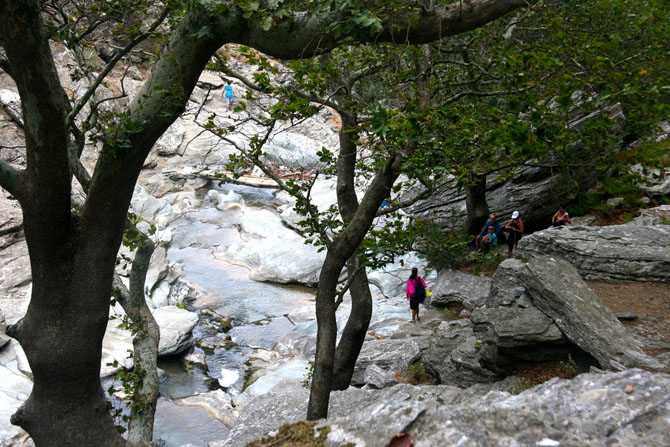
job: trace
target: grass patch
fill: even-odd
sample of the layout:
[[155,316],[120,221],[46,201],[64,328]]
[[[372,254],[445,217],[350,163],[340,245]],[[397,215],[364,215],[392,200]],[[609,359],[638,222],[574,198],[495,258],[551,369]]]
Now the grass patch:
[[276,435],[262,438],[246,445],[246,447],[266,447],[270,446],[277,447],[325,447],[325,442],[330,431],[330,427],[326,425],[317,429],[316,428],[317,421],[300,421],[295,423],[282,425]]
[[433,377],[426,372],[425,368],[421,364],[417,362],[409,365],[406,372],[396,372],[394,375],[399,383],[407,383],[415,385],[426,384],[433,383]]

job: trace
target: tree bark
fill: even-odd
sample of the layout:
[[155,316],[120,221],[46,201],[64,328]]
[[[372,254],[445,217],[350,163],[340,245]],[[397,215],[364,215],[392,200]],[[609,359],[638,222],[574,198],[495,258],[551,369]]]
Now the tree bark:
[[134,373],[141,376],[140,382],[135,384],[136,388],[131,398],[131,411],[127,434],[128,442],[151,442],[153,438],[153,426],[156,407],[159,394],[159,382],[157,370],[157,357],[160,338],[160,329],[151,312],[146,302],[144,291],[145,280],[151,257],[154,251],[155,245],[147,236],[142,234],[133,226],[132,231],[136,231],[142,239],[133,259],[130,277],[130,291],[126,288],[119,278],[115,276],[113,288],[119,302],[137,330],[133,340]]
[[[349,274],[354,276],[349,289],[352,301],[352,309],[348,320],[336,349],[331,390],[343,390],[349,387],[357,359],[364,342],[372,315],[372,298],[365,268],[357,270],[357,264],[353,259],[349,259],[347,267]],[[342,126],[339,133],[340,151],[338,162],[337,196],[340,213],[345,222],[352,220],[359,206],[355,188],[355,167],[357,160],[357,135],[354,131],[357,127],[357,118],[347,113],[342,113]]]
[[307,419],[313,420],[327,417],[329,400],[333,377],[333,370],[337,329],[335,314],[335,297],[339,276],[344,266],[354,253],[365,236],[371,225],[382,200],[389,195],[392,187],[400,172],[400,160],[396,157],[391,157],[383,168],[378,171],[355,213],[344,230],[329,246],[319,279],[316,301],[316,311],[318,328],[315,366],[308,406]]
[[471,184],[465,186],[467,216],[465,224],[465,231],[469,234],[478,234],[483,226],[486,222],[489,216],[489,210],[486,198],[486,176],[473,176]]

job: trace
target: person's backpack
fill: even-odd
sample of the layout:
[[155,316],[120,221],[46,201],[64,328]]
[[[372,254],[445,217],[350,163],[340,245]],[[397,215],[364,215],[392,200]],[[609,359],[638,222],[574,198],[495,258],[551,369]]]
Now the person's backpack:
[[426,291],[419,277],[417,276],[415,280],[415,290],[414,297],[416,298],[419,303],[423,303],[425,301],[426,295]]

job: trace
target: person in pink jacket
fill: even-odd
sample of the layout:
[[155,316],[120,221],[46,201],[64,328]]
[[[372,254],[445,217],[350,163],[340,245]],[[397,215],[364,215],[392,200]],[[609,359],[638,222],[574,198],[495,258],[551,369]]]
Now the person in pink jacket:
[[414,323],[418,320],[420,321],[419,310],[419,304],[425,301],[426,293],[426,283],[418,274],[418,270],[416,267],[411,270],[411,275],[407,282],[406,289],[406,296],[409,301],[412,314],[412,318],[411,322]]

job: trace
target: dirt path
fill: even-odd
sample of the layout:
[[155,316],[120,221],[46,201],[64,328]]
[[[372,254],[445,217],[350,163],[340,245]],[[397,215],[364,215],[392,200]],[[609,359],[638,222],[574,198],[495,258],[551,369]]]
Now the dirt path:
[[587,283],[607,306],[618,315],[631,313],[637,316],[635,320],[621,321],[629,330],[645,339],[646,349],[649,354],[656,355],[660,353],[670,351],[670,284],[666,283],[636,282],[597,282],[593,281]]

